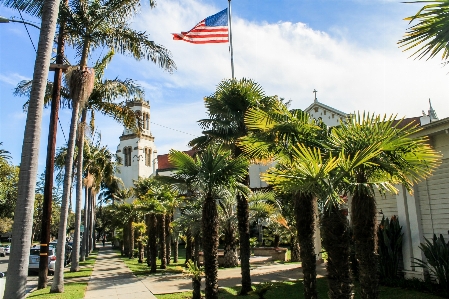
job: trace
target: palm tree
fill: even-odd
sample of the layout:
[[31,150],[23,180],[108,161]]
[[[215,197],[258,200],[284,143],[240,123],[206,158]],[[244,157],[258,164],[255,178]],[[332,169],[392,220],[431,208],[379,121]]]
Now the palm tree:
[[449,46],[448,48],[449,38],[447,34],[449,27],[449,0],[437,0],[435,1],[415,1],[410,3],[424,3],[425,5],[413,16],[408,17],[404,19],[411,23],[417,21],[418,23],[408,28],[404,38],[399,41],[400,47],[406,47],[405,50],[416,50],[411,56],[417,55],[415,56],[420,59],[428,55],[429,55],[428,59],[435,57],[439,53],[443,50],[442,59],[446,61],[449,57]]
[[397,121],[393,115],[389,117],[366,114],[357,114],[346,122],[342,122],[340,126],[333,129],[330,136],[331,145],[347,156],[355,158],[358,154],[371,151],[376,153],[361,163],[348,167],[344,171],[349,180],[348,191],[352,194],[351,213],[351,218],[353,226],[353,236],[355,243],[356,257],[359,263],[359,276],[362,298],[378,298],[377,255],[377,235],[376,204],[374,194],[374,186],[385,188],[392,192],[397,192],[393,185],[401,183],[411,192],[414,183],[430,175],[432,171],[439,164],[440,156],[428,144],[427,137],[411,138],[413,134],[421,130],[417,127],[409,124],[402,127],[402,120]]
[[[93,71],[86,69],[89,51],[101,47],[107,46],[116,50],[122,54],[129,53],[137,59],[147,59],[159,64],[159,66],[170,71],[174,69],[175,65],[170,56],[169,51],[149,40],[147,34],[133,30],[129,26],[129,19],[136,14],[140,4],[140,0],[125,1],[114,0],[105,2],[75,2],[66,7],[61,7],[61,15],[66,21],[68,43],[74,45],[80,57],[79,68],[70,71],[70,83],[72,98],[88,98],[92,90],[94,81]],[[51,292],[63,292],[63,269],[60,263],[57,259],[54,279],[52,285]],[[60,234],[65,231],[67,216],[66,208],[69,197],[64,197],[62,205],[63,213],[61,213]],[[80,101],[75,100],[72,118],[71,136],[75,134],[77,121]],[[64,254],[65,240],[58,242],[58,251]],[[70,189],[70,182],[68,178],[63,188]],[[74,156],[71,151],[68,156],[69,160]],[[67,170],[65,175],[72,175]],[[67,164],[72,164],[70,160]]]
[[7,278],[5,289],[5,298],[21,298],[25,297],[26,273],[28,266],[29,249],[31,244],[32,216],[34,206],[36,175],[37,177],[37,161],[40,137],[43,103],[53,42],[53,38],[55,33],[58,13],[59,0],[45,1],[42,11],[42,21],[37,53],[33,77],[34,82],[31,93],[24,136],[24,141],[22,149],[21,170],[19,176],[19,188],[13,230],[12,248],[8,270],[9,274]]
[[[291,110],[280,100],[276,100],[269,112],[258,108],[249,109],[246,113],[244,120],[249,131],[248,135],[241,137],[238,143],[249,157],[265,161],[277,161],[281,167],[287,169],[295,167],[297,152],[294,147],[298,144],[303,144],[313,147],[321,148],[325,147],[326,129],[321,123],[316,124],[314,120],[306,113],[300,110]],[[304,290],[306,298],[316,298],[317,294],[316,287],[316,260],[314,243],[317,203],[315,194],[299,183],[295,187],[285,191],[291,192],[296,221],[297,235],[300,247],[300,253],[304,278]]]
[[[204,136],[199,137],[191,141],[189,144],[195,148],[204,148],[209,144],[218,143],[222,143],[224,147],[229,147],[234,157],[238,157],[243,154],[242,150],[238,147],[236,143],[239,138],[247,135],[248,130],[244,122],[244,116],[246,111],[252,107],[258,107],[261,109],[269,110],[275,98],[266,96],[261,86],[252,80],[244,78],[240,80],[230,79],[221,81],[218,85],[214,94],[205,98],[205,104],[209,117],[208,119],[203,119],[199,121],[200,125],[203,129]],[[242,286],[240,294],[245,295],[252,290],[251,285],[250,267],[249,260],[251,253],[249,239],[249,218],[248,203],[243,195],[239,195],[237,209],[239,233],[240,252],[242,275]],[[245,185],[249,186],[249,176],[242,180]]]
[[218,213],[216,200],[220,198],[222,190],[226,188],[236,189],[242,192],[247,192],[247,188],[240,183],[247,174],[248,164],[243,156],[232,158],[231,151],[226,151],[218,147],[209,146],[194,158],[180,151],[171,150],[169,154],[169,160],[174,166],[178,175],[192,178],[195,189],[199,191],[203,200],[202,217],[202,224],[203,242],[206,283],[205,292],[206,298],[214,299],[218,299],[218,243],[219,239],[218,230]]

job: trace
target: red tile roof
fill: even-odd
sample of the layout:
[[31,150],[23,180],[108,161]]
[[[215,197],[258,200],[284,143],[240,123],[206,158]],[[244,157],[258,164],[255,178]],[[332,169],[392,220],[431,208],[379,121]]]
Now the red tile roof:
[[[158,155],[157,160],[158,158],[158,171],[162,171],[172,169],[175,167],[169,162],[168,155],[169,154],[164,154],[166,155]],[[196,150],[190,150],[186,151],[182,151],[192,157],[198,151]]]

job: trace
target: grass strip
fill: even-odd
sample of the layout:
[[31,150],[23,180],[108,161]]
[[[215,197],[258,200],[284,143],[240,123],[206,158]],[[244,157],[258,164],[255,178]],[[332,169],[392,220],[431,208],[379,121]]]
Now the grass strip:
[[[265,294],[264,298],[268,299],[291,298],[304,298],[303,293],[303,284],[302,280],[292,282],[282,282],[274,283],[274,286]],[[398,288],[384,287],[380,287],[379,299],[420,299],[424,298],[429,299],[440,299],[440,297],[415,291],[407,290]],[[236,299],[242,297],[236,297],[241,287],[234,287],[230,288],[220,288],[219,299]],[[327,294],[328,290],[326,278],[317,278],[317,289],[319,298],[327,298]],[[192,298],[192,292],[184,292],[180,293],[159,295],[154,295],[159,299],[183,299]],[[248,299],[258,298],[257,294],[251,294],[244,297]],[[358,289],[356,285],[355,290],[355,294],[354,298],[359,299]]]
[[[46,288],[34,291],[27,296],[27,298],[46,299],[77,299],[84,298],[84,296],[88,283],[80,281],[80,282],[72,281],[74,282],[64,282],[64,293],[50,293],[50,285]],[[70,268],[66,268],[64,274],[64,279],[68,280],[80,278],[87,278],[91,276],[95,262],[98,256],[98,249],[96,249],[88,256],[84,262],[80,262],[80,271],[76,272],[70,272]]]

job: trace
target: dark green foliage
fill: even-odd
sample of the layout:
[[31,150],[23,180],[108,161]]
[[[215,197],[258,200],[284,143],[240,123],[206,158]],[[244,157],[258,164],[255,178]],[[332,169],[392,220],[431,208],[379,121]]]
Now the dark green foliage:
[[440,234],[439,238],[434,234],[432,242],[426,239],[425,243],[421,243],[420,248],[424,254],[426,261],[419,259],[415,259],[415,265],[423,268],[429,272],[430,274],[438,279],[438,283],[447,295],[449,295],[449,243],[445,242],[443,235]]
[[390,219],[383,217],[377,232],[378,239],[379,273],[380,280],[390,280],[398,277],[398,273],[402,250],[402,243],[403,237],[402,228],[399,224],[398,217],[394,216]]

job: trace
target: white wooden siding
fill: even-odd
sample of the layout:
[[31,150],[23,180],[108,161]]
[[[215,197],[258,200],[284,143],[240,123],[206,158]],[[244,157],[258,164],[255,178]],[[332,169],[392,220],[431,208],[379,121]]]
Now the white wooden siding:
[[[396,195],[388,192],[387,194],[381,195],[378,193],[376,193],[376,204],[378,213],[377,214],[377,219],[379,222],[382,220],[382,216],[385,216],[385,218],[390,218],[395,215],[397,216],[398,214],[397,202]],[[379,214],[382,212],[384,214]]]
[[[445,238],[448,236],[449,224],[449,159],[442,159],[442,163],[434,172],[434,174],[425,181],[418,183],[417,190],[421,213],[421,218],[424,237],[428,239],[432,238],[434,233],[438,235],[442,233]],[[435,147],[437,150],[441,150],[448,146],[445,143],[435,142]],[[434,141],[442,141],[438,139]],[[429,195],[430,197],[430,204],[429,201]]]

